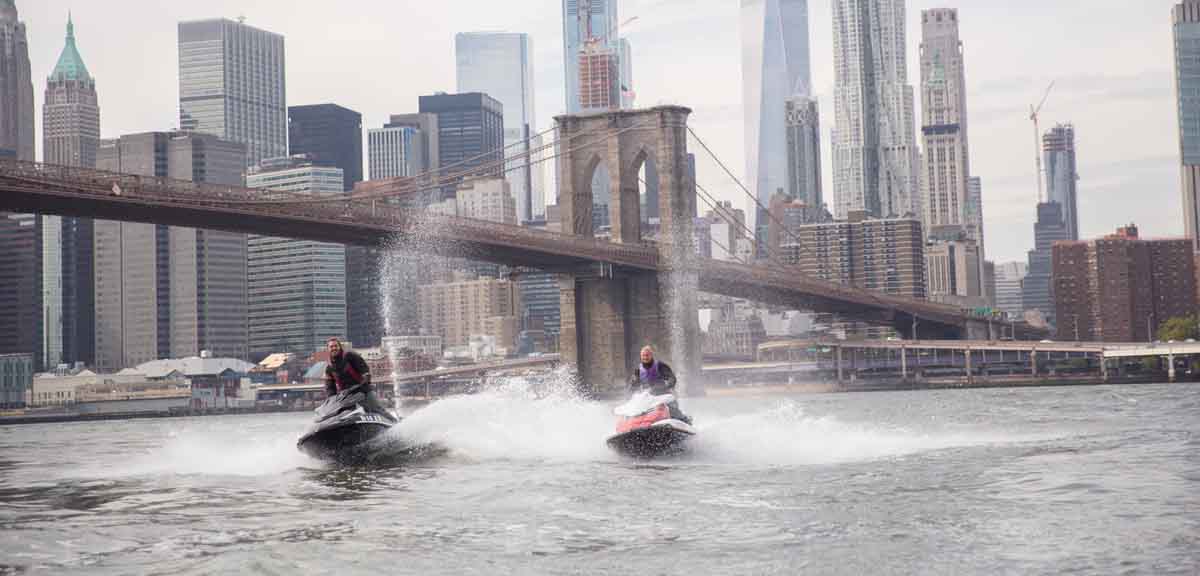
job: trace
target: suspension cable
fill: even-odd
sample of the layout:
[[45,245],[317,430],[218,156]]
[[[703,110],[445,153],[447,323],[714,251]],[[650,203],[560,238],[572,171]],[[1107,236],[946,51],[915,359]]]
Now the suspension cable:
[[[559,140],[487,165],[472,168],[445,177],[429,184],[346,197],[337,197],[323,196],[281,200],[277,199],[247,200],[230,202],[242,205],[336,203],[352,201],[375,200],[439,190],[450,184],[459,184],[478,180],[494,178],[494,174],[487,173],[493,168],[499,168],[502,174],[531,166],[539,165],[572,152],[609,140],[626,132],[644,127],[654,119],[650,119],[620,129],[609,131],[599,138],[592,140],[535,160],[527,159],[534,154],[559,145]],[[528,160],[520,165],[505,166],[517,158],[525,158]],[[579,133],[568,137],[567,142],[594,133]]]

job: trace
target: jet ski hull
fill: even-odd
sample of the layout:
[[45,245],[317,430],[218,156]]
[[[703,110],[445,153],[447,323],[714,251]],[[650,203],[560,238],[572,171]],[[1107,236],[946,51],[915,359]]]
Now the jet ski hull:
[[695,435],[694,430],[687,423],[677,420],[658,421],[653,425],[630,430],[610,436],[606,441],[609,447],[622,455],[639,459],[650,459],[678,454],[686,450],[687,441]]
[[351,462],[363,460],[368,456],[368,447],[372,440],[386,432],[395,423],[387,422],[369,422],[359,421],[334,427],[314,430],[307,433],[297,441],[297,449],[314,458],[342,462]]

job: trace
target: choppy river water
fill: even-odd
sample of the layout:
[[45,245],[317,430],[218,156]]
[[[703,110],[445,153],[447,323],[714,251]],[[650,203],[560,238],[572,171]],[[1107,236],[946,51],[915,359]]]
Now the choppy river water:
[[394,431],[398,439],[441,445],[446,451],[389,467],[331,468],[297,453],[293,444],[310,416],[285,414],[0,427],[0,573],[107,574],[381,574],[1200,574],[1200,386],[1079,387],[778,396],[729,396],[684,400],[700,430],[690,454],[654,464],[621,461],[603,443],[612,427],[611,407],[558,395],[539,398],[517,385],[473,396],[448,399],[415,411]]

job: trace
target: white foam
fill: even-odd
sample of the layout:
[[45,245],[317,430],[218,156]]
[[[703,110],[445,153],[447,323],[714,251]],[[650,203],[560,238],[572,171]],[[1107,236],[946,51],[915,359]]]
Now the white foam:
[[452,454],[479,460],[507,459],[532,460],[582,461],[613,458],[603,441],[614,425],[610,406],[582,400],[575,395],[567,384],[540,389],[517,377],[479,394],[444,399],[412,414],[397,427],[395,433],[412,443],[431,443],[449,450]]
[[104,477],[157,475],[170,474],[228,476],[268,476],[281,474],[302,467],[319,467],[320,463],[309,458],[296,449],[296,440],[301,430],[292,419],[278,419],[267,426],[252,426],[250,431],[244,427],[230,424],[225,418],[219,423],[215,421],[195,420],[171,431],[163,443],[129,459],[121,465],[94,472]]
[[699,431],[694,448],[701,459],[722,462],[780,466],[829,464],[880,459],[951,448],[1010,442],[1018,439],[1010,436],[969,432],[914,432],[906,429],[872,424],[847,423],[833,416],[808,416],[798,401],[785,399],[762,411],[714,419],[705,424],[697,417]]
[[[591,461],[616,459],[603,441],[613,432],[614,418],[611,405],[583,400],[561,389],[549,394],[535,394],[528,384],[518,379],[498,388],[475,395],[444,399],[414,413],[396,428],[396,433],[410,442],[435,443],[453,454],[479,460],[506,459],[556,461]],[[720,417],[702,409],[694,414],[698,432],[686,461],[696,463],[777,466],[816,465],[882,459],[951,448],[1014,442],[1022,439],[1009,435],[967,431],[917,432],[889,426],[845,422],[832,415],[808,416],[798,401],[773,399],[766,409]]]

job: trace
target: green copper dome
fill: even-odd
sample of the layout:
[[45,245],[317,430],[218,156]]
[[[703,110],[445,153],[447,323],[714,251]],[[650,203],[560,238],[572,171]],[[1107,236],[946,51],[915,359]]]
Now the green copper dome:
[[81,57],[76,46],[74,32],[73,21],[69,15],[67,27],[66,43],[55,68],[51,76],[51,80],[59,81],[66,80],[90,80],[91,78]]

